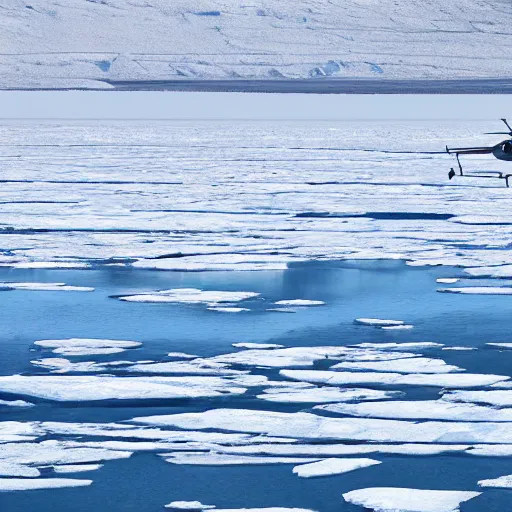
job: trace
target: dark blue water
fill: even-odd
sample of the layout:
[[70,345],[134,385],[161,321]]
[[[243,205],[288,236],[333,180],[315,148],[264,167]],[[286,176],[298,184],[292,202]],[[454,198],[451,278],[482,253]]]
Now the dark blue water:
[[[39,373],[29,362],[43,354],[31,351],[34,340],[76,337],[131,339],[144,342],[143,348],[109,356],[88,356],[72,360],[164,359],[168,351],[181,351],[206,356],[232,351],[231,342],[272,342],[288,346],[345,345],[363,342],[437,341],[449,345],[477,346],[479,351],[463,352],[434,350],[428,353],[474,372],[510,375],[511,354],[484,346],[488,342],[511,341],[509,320],[512,312],[512,297],[437,294],[435,278],[461,275],[458,269],[408,267],[401,262],[380,262],[360,263],[314,263],[297,266],[282,272],[235,272],[179,273],[116,269],[81,271],[0,270],[0,281],[44,281],[96,287],[94,293],[14,291],[0,292],[0,374]],[[316,479],[300,479],[291,473],[291,466],[198,467],[170,465],[149,452],[124,460],[107,462],[101,470],[76,476],[95,480],[89,488],[0,493],[0,511],[12,512],[35,510],[41,512],[130,511],[145,512],[163,510],[163,505],[174,500],[196,500],[226,508],[278,506],[311,508],[323,512],[362,510],[344,503],[341,493],[362,487],[387,486],[444,489],[478,490],[476,481],[512,473],[512,458],[482,458],[459,455],[423,457],[374,456],[384,464],[343,475]],[[259,390],[250,390],[247,396],[220,400],[104,402],[84,404],[54,404],[40,399],[32,409],[1,410],[1,420],[41,420],[106,422],[130,419],[135,416],[163,414],[220,407],[235,407],[290,411],[308,409],[307,404],[265,404],[253,397]],[[120,302],[110,296],[177,287],[192,287],[215,290],[257,291],[262,297],[247,302],[250,313],[223,314],[198,306]],[[508,510],[512,492],[503,490],[485,490],[481,496],[461,506],[463,512],[502,512]],[[294,315],[264,311],[276,300],[295,298],[325,300],[326,306],[303,309]],[[356,317],[398,318],[416,326],[411,331],[388,331],[352,324]],[[412,398],[436,398],[439,389],[406,389]],[[277,369],[259,372],[276,378]]]

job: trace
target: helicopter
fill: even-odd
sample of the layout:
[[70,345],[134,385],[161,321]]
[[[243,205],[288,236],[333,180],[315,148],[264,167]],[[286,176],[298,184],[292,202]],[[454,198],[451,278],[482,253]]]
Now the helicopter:
[[[512,176],[512,173],[508,174],[498,171],[473,171],[468,174],[464,174],[459,157],[460,155],[479,154],[492,154],[496,159],[507,161],[512,161],[512,138],[503,141],[493,146],[489,147],[452,148],[445,147],[448,154],[455,154],[458,166],[458,176],[466,177],[485,178],[491,178],[504,179],[507,187],[509,187],[509,180]],[[508,132],[489,132],[486,134],[504,134],[512,137],[512,128],[505,118],[500,119],[507,126]],[[449,181],[457,175],[455,168],[451,168],[448,174]]]

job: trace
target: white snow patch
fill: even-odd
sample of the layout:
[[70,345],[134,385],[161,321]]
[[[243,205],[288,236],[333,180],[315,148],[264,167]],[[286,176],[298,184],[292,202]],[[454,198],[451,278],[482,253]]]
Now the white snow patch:
[[480,495],[482,493],[466,491],[426,490],[402,488],[367,488],[353,491],[343,494],[344,501],[378,512],[458,512],[460,504]]
[[293,468],[293,473],[303,478],[319,477],[324,476],[338,475],[374,465],[380,464],[381,462],[373,459],[365,458],[351,458],[347,459],[335,458],[329,458],[323,460],[311,463],[300,465]]

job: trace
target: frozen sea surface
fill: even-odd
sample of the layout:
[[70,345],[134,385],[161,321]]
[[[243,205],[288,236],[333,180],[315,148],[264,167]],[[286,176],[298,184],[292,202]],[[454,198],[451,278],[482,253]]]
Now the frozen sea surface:
[[[510,351],[489,344],[507,342],[509,311],[507,295],[437,294],[437,279],[462,275],[460,268],[410,267],[399,261],[333,261],[297,264],[288,269],[257,272],[156,272],[108,265],[86,270],[0,269],[0,282],[66,282],[96,289],[90,293],[19,289],[0,294],[0,345],[1,401],[31,401],[32,407],[1,406],[0,437],[0,467],[3,472],[0,509],[10,511],[68,512],[70,501],[77,512],[106,509],[151,512],[173,502],[199,502],[230,510],[275,508],[315,510],[321,512],[355,512],[359,509],[341,496],[361,489],[400,488],[413,490],[404,498],[408,504],[424,491],[451,491],[449,507],[474,493],[475,498],[461,504],[461,512],[500,511],[508,506],[510,489],[478,485],[510,474],[510,419],[506,406],[494,414],[495,393],[508,393],[489,384],[510,377]],[[242,315],[219,315],[200,304],[127,302],[115,298],[177,288],[254,293],[242,303],[249,311]],[[369,367],[349,371],[333,367],[341,363],[411,365],[409,372],[422,367],[434,373],[396,373],[398,381],[337,386],[334,381],[322,387],[286,378],[282,373],[301,371],[359,375],[361,380],[390,375]],[[412,331],[386,330],[353,323],[355,318],[404,318],[416,326]],[[296,315],[275,315],[267,306],[291,298],[324,301],[323,306],[298,308]],[[418,376],[427,382],[470,377],[449,392],[420,384]],[[374,499],[375,495],[352,494],[354,501]],[[77,348],[68,355],[54,355],[51,350]],[[299,464],[307,464],[295,471],[319,478],[298,478],[293,468]],[[447,375],[441,361],[461,370]],[[122,354],[103,352],[99,348],[125,348]],[[462,346],[479,350],[448,351],[444,348]],[[217,375],[196,375],[208,368]],[[77,391],[84,382],[87,397]],[[381,464],[366,464],[368,456]],[[50,372],[66,368],[66,375]],[[338,399],[339,403],[314,407]]]

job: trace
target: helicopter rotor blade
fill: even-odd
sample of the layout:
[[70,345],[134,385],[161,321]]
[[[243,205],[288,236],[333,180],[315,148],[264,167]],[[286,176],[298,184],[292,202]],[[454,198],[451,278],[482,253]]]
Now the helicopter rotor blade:
[[512,135],[512,132],[485,132],[485,134],[497,134]]

